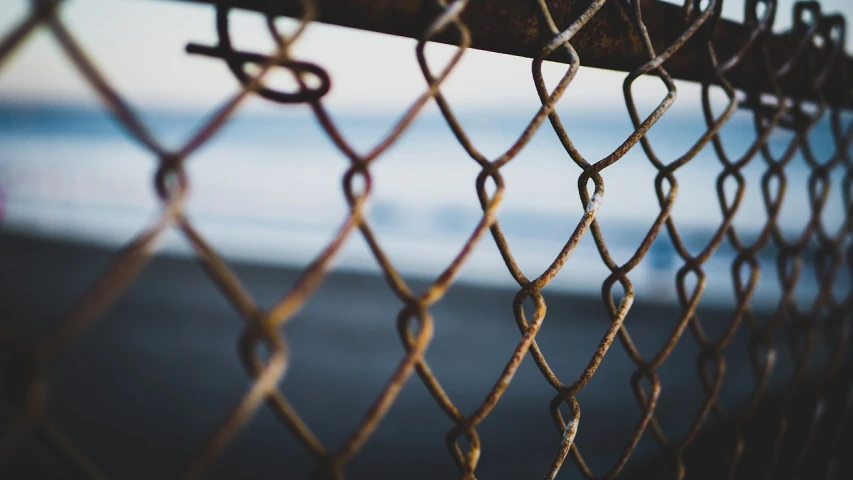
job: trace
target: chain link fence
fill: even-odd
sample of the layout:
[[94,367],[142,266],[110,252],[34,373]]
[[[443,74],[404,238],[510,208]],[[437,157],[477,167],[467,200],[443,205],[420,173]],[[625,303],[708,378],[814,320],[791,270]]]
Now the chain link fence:
[[[46,409],[51,364],[86,334],[102,313],[146,266],[165,231],[180,231],[212,280],[245,321],[238,353],[252,384],[185,465],[180,478],[200,478],[258,409],[269,409],[316,463],[315,476],[341,478],[408,383],[420,381],[453,425],[444,439],[435,438],[436,449],[444,442],[463,479],[476,478],[481,451],[490,448],[477,432],[504,395],[523,360],[532,361],[553,390],[549,405],[555,431],[552,462],[544,468],[545,478],[613,478],[620,476],[691,478],[850,478],[849,446],[853,400],[848,353],[853,294],[845,280],[853,265],[852,218],[853,164],[850,155],[853,126],[842,114],[853,98],[844,48],[844,18],[823,13],[816,2],[795,5],[793,37],[798,45],[782,59],[770,54],[776,2],[747,0],[745,26],[751,34],[734,55],[721,57],[714,46],[722,1],[685,2],[683,17],[670,19],[682,33],[663,49],[643,20],[643,1],[593,0],[575,18],[555,20],[548,0],[529,1],[537,13],[536,28],[546,37],[532,63],[533,83],[542,105],[504,154],[489,158],[470,139],[440,87],[475,39],[464,17],[469,1],[435,0],[427,28],[419,33],[416,55],[428,88],[404,110],[393,128],[372,149],[362,152],[352,146],[322,103],[332,81],[323,66],[293,56],[290,49],[320,13],[314,0],[301,0],[302,21],[294,31],[281,33],[270,15],[266,23],[279,48],[270,55],[234,51],[228,31],[230,5],[217,3],[218,46],[189,45],[188,52],[223,58],[244,87],[177,150],[166,149],[89,57],[59,13],[60,0],[33,0],[29,16],[0,41],[0,69],[15,59],[11,54],[38,28],[47,29],[125,131],[156,157],[159,166],[153,179],[162,207],[159,218],[127,244],[66,317],[32,344],[22,341],[11,318],[0,324],[0,347],[12,368],[4,374],[2,389],[12,413],[0,432],[0,460],[14,454],[24,436],[35,432],[63,454],[68,470],[87,478],[106,478],[97,465]],[[191,182],[183,165],[222,128],[250,94],[278,103],[307,105],[330,140],[350,164],[341,181],[349,211],[334,236],[274,305],[262,309],[217,251],[195,227],[183,209]],[[390,378],[341,445],[326,445],[300,417],[279,385],[288,372],[288,322],[321,285],[344,244],[358,235],[368,244],[390,290],[400,301],[395,325],[404,351]],[[370,169],[397,142],[430,101],[435,103],[461,146],[481,168],[474,192],[482,208],[481,218],[446,269],[421,291],[414,291],[387,256],[365,214],[373,183]],[[520,331],[517,343],[478,408],[462,411],[425,360],[434,331],[443,327],[430,311],[441,300],[475,248],[493,241],[518,287],[510,313]],[[516,158],[537,130],[551,129],[565,148],[566,158],[577,166],[577,199],[585,208],[563,248],[544,271],[521,271],[497,215],[506,189],[502,169]],[[626,74],[623,93],[634,130],[610,155],[588,159],[576,148],[555,107],[584,61],[571,42],[607,3],[622,12],[624,23],[614,26],[634,34],[645,52],[644,64]],[[610,274],[600,287],[608,327],[579,376],[561,377],[548,363],[561,352],[544,352],[536,337],[546,319],[547,288],[585,235],[591,236]],[[586,464],[589,453],[576,436],[584,427],[578,395],[591,381],[612,349],[623,349],[636,367],[630,383],[640,414],[630,437],[611,440],[625,446],[607,470],[595,471]],[[658,173],[653,184],[660,210],[632,257],[622,264],[608,251],[608,236],[595,217],[607,199],[602,171],[616,169],[629,150],[641,150]],[[670,242],[681,262],[675,280],[680,315],[657,351],[641,353],[631,337],[631,311],[636,297],[631,275],[658,237]],[[701,88],[706,131],[678,158],[660,158],[646,133],[674,104],[676,83],[667,70],[667,61],[688,43],[701,55],[692,60]],[[678,200],[678,172],[710,144],[720,163],[715,180],[722,222],[698,254],[686,246],[670,213]],[[702,353],[679,367],[699,375],[705,400],[683,433],[665,431],[658,419],[658,401],[663,387],[657,371],[680,342],[696,342]],[[720,335],[707,334],[696,309],[708,279],[703,265],[725,244],[734,251],[730,274],[736,302]],[[744,409],[725,409],[719,399],[727,370],[725,354],[737,332],[747,332],[749,366],[754,384]],[[729,156],[719,132],[739,107],[751,109],[756,132],[750,148],[737,158]],[[807,183],[810,213],[794,236],[778,225],[779,213],[791,183]],[[746,239],[732,222],[748,189],[760,189],[767,217],[757,234]],[[650,115],[641,116],[633,98],[632,83],[644,74],[659,77],[668,91]],[[753,299],[760,274],[777,277],[781,296],[768,319],[754,314]],[[438,36],[452,37],[459,48],[439,70],[427,63],[424,48]],[[813,152],[810,131],[829,118],[834,154],[822,161]],[[761,72],[753,89],[732,85],[727,76],[745,57],[762,61],[749,67]],[[625,469],[644,434],[659,444],[659,457],[641,468]],[[289,92],[270,89],[261,79],[275,67],[289,71],[300,88]],[[568,63],[564,76],[550,91],[543,80],[542,63],[556,54]],[[788,350],[793,366],[782,389],[768,387],[780,350]],[[830,201],[843,202],[845,219],[837,230],[828,229],[823,213]],[[781,155],[768,147],[768,137],[778,129],[795,133]],[[819,292],[806,309],[794,299],[798,285],[815,282]],[[786,77],[806,72],[810,84],[794,92],[782,89]],[[712,88],[722,88],[729,102],[716,114],[709,96]],[[749,184],[742,171],[757,162],[764,170],[760,184]],[[788,168],[795,155],[803,155],[809,175],[791,175]],[[760,266],[759,255],[773,253],[775,269]],[[842,189],[831,189],[830,175],[843,175]],[[248,74],[248,64],[260,65],[257,73]],[[833,83],[832,100],[824,90]]]

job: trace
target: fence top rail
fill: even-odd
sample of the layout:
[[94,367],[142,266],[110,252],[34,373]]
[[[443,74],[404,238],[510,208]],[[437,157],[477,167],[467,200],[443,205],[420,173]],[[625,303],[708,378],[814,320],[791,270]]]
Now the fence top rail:
[[[773,33],[762,25],[771,26],[775,8],[773,0],[750,0],[745,2],[748,22],[740,23],[724,19],[708,22],[664,63],[667,73],[676,79],[721,83],[711,64],[708,45],[712,45],[719,66],[734,58],[741,58],[725,71],[725,79],[736,89],[753,93],[775,93],[773,79],[784,96],[810,100],[820,99],[814,80],[833,55],[832,43],[844,41],[844,20],[841,16],[821,14],[815,2],[800,2],[795,8],[793,29],[783,33]],[[553,36],[537,14],[536,1],[493,0],[486,2],[472,2],[465,7],[460,18],[471,33],[472,48],[531,58],[539,57],[543,47]],[[570,41],[583,65],[621,71],[632,71],[649,60],[640,33],[631,18],[635,13],[630,0],[609,0]],[[440,10],[438,3],[430,0],[314,0],[316,21],[324,23],[419,39]],[[697,8],[692,9],[655,0],[641,0],[641,16],[657,53],[663,52],[679,38],[700,13]],[[846,54],[841,44],[840,58],[821,88],[824,100],[831,105],[853,107],[853,85],[847,72],[853,72],[853,58]],[[303,0],[179,0],[250,10],[278,16],[303,17]],[[590,0],[546,0],[557,28],[565,28],[589,7]],[[453,29],[446,30],[430,40],[453,44],[458,42],[458,33]],[[569,62],[567,51],[559,48],[547,59],[562,62]],[[791,63],[782,74],[768,75],[768,63],[778,71],[787,63]],[[769,16],[759,10],[758,5],[763,5]]]

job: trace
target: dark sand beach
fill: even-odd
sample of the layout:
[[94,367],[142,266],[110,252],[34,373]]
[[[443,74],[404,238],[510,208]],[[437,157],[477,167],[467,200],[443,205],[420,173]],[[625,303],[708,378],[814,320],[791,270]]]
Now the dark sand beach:
[[[194,260],[158,255],[86,334],[51,366],[49,406],[51,415],[110,478],[147,479],[174,477],[250,384],[236,355],[236,342],[244,323]],[[405,352],[396,333],[395,318],[402,305],[378,276],[334,271],[317,293],[284,329],[290,348],[290,368],[280,388],[328,449],[335,449],[348,436]],[[470,414],[480,404],[520,338],[510,309],[515,291],[456,284],[432,310],[436,333],[425,358],[460,411]],[[67,314],[87,287],[103,272],[116,252],[101,248],[0,232],[0,319],[22,338],[33,338]],[[550,418],[548,406],[554,392],[528,356],[492,414],[477,428],[482,444],[478,478],[542,478],[561,439]],[[345,470],[349,478],[456,478],[458,473],[443,443],[452,423],[435,403],[417,376],[412,377],[374,434]],[[581,419],[577,443],[592,468],[602,474],[618,456],[640,416],[629,381],[635,368],[617,341],[590,384],[580,393]],[[209,468],[209,478],[302,478],[312,469],[313,460],[264,407]],[[567,384],[574,380],[587,363],[608,323],[600,298],[544,290],[549,312],[537,338],[553,369]],[[673,438],[684,434],[704,395],[696,371],[697,344],[686,335],[659,371],[663,390],[657,417]],[[661,347],[678,317],[678,306],[646,303],[639,298],[625,322],[639,349],[649,358]],[[260,305],[269,306],[295,281],[297,269],[232,263],[234,270]],[[14,458],[0,464],[0,478],[66,478],[50,465],[57,457],[29,436]],[[752,387],[744,333],[737,335],[727,351],[728,371],[723,403],[735,409]],[[718,306],[703,306],[699,314],[710,332],[720,332],[732,311]],[[660,451],[649,434],[644,435],[629,469]],[[581,478],[569,459],[560,478]],[[782,351],[779,370],[784,377],[789,362]],[[414,291],[423,290],[425,282],[411,281]],[[0,422],[9,423],[8,407]],[[15,370],[6,358],[6,372]]]

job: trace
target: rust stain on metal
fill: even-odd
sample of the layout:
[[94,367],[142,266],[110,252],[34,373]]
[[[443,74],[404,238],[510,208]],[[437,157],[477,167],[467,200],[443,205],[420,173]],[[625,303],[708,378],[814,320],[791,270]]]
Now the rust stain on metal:
[[[497,0],[486,2],[470,2],[460,19],[471,30],[472,48],[531,58],[537,57],[547,37],[536,15],[535,1]],[[571,42],[579,54],[583,65],[630,72],[645,61],[645,52],[639,35],[629,17],[631,8],[628,2],[613,0],[605,3]],[[440,9],[437,4],[426,0],[382,1],[363,0],[317,0],[318,21],[333,24],[417,39]],[[689,22],[682,7],[654,0],[641,1],[642,16],[656,50],[661,51],[679,37]],[[773,93],[774,86],[759,73],[763,66],[759,51],[750,50],[727,76],[729,82],[737,89]],[[697,37],[688,42],[663,65],[673,78],[700,82],[706,73],[695,68],[696,59],[707,55],[704,41]],[[718,55],[725,58],[738,53],[751,36],[752,29],[746,25],[721,19],[715,23],[712,40]],[[302,13],[300,0],[273,2],[255,0],[183,0],[221,5],[298,18]],[[816,100],[817,94],[811,86],[812,73],[806,64],[799,62],[793,72],[778,80],[778,85],[785,92]],[[568,25],[589,6],[590,1],[574,0],[548,0],[548,4],[554,21],[562,28]],[[787,58],[802,40],[802,32],[770,35],[763,43],[771,60]],[[842,84],[840,77],[833,77],[823,91],[831,102],[853,106],[853,95],[849,84]],[[830,54],[810,44],[806,48],[807,56],[818,63],[827,61]],[[448,30],[430,40],[442,43],[457,44],[459,39],[456,31]],[[547,59],[565,63],[569,58],[561,50]],[[853,71],[853,59],[847,56],[844,63],[849,71]]]

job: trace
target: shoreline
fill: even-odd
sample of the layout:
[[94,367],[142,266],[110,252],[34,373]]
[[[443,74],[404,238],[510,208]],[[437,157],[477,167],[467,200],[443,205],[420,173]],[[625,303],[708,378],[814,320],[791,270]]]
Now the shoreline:
[[[52,415],[110,477],[147,478],[175,474],[249,385],[236,354],[236,340],[244,324],[195,261],[174,256],[156,256],[80,341],[56,362],[50,383]],[[350,433],[405,352],[396,334],[395,317],[402,306],[380,277],[349,272],[330,272],[322,287],[284,329],[290,352],[289,372],[279,387],[329,450],[335,448]],[[477,409],[520,338],[510,309],[515,290],[455,284],[431,310],[436,330],[425,359],[458,408],[467,414]],[[11,322],[17,333],[35,335],[64,315],[109,262],[114,250],[0,232],[0,318]],[[484,478],[536,478],[545,473],[560,441],[547,408],[554,393],[530,358],[525,357],[509,388],[489,417],[478,428],[483,450],[477,473]],[[353,478],[444,478],[457,473],[443,441],[452,424],[413,374],[375,433],[345,470]],[[614,462],[640,415],[629,381],[635,368],[617,339],[592,381],[578,395],[584,418],[576,441],[593,469],[600,471]],[[608,324],[599,297],[544,291],[549,313],[536,339],[552,367],[565,383],[573,381],[588,362]],[[303,477],[314,463],[264,406],[209,469],[209,478],[228,478],[238,475]],[[699,349],[686,332],[668,361],[658,370],[663,388],[657,415],[662,424],[681,432],[681,425],[692,417],[703,398],[694,363]],[[648,358],[663,344],[678,315],[677,307],[639,302],[630,311],[625,323],[639,349]],[[269,306],[294,280],[299,271],[287,268],[234,263],[230,265],[261,306]],[[729,405],[740,400],[751,379],[746,358],[746,335],[738,335],[727,350]],[[638,466],[660,450],[647,433],[628,465]],[[699,313],[706,324],[728,312],[703,307]],[[413,279],[409,284],[417,292],[424,283]],[[575,469],[568,459],[563,470]]]

